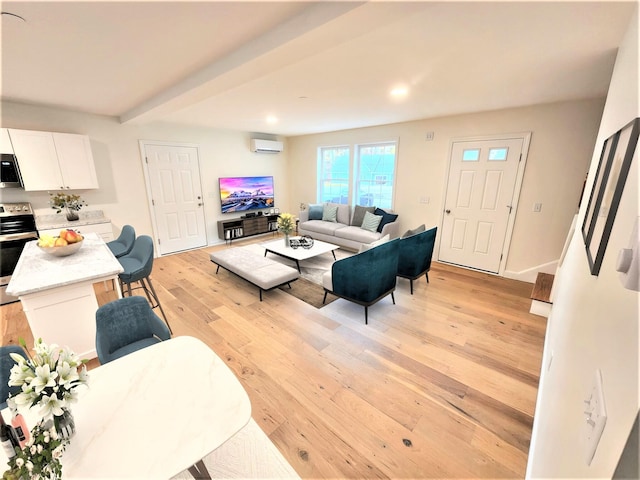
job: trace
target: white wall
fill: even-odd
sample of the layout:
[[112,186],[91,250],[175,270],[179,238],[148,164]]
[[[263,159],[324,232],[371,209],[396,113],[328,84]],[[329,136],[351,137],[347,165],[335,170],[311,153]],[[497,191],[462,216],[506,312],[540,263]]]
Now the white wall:
[[[615,220],[599,276],[590,275],[581,229],[587,201],[583,200],[577,222],[578,226],[569,246],[564,262],[556,277],[554,303],[548,325],[542,371],[527,472],[527,478],[611,478],[639,409],[639,369],[638,365],[639,321],[638,308],[640,295],[621,286],[615,266],[619,249],[627,247],[639,209],[638,175],[638,153],[637,149]],[[637,8],[618,54],[592,159],[585,195],[589,195],[603,143],[607,138],[640,114],[638,91],[640,72],[638,37],[638,13]],[[587,466],[582,432],[585,424],[584,403],[596,369],[602,370],[604,395],[608,417],[602,438],[591,465]],[[548,369],[552,353],[553,361]]]
[[[402,231],[424,223],[429,227],[441,224],[451,140],[455,138],[530,131],[532,135],[528,158],[505,275],[533,282],[538,267],[550,264],[553,272],[559,258],[573,218],[577,210],[580,196],[591,157],[605,99],[595,99],[533,106],[431,119],[388,125],[289,138],[288,160],[291,174],[290,197],[295,207],[301,202],[316,202],[316,159],[318,146],[340,145],[399,139],[396,192],[394,210],[398,213]],[[543,203],[542,213],[533,213],[533,203]],[[426,132],[435,132],[434,141],[425,141]],[[430,204],[420,204],[420,196],[429,196]]]
[[[274,175],[276,205],[288,203],[288,173],[286,169],[285,154],[257,154],[250,151],[250,133],[173,125],[163,123],[140,125],[120,124],[116,118],[84,114],[70,111],[8,102],[1,102],[2,127],[76,133],[89,135],[100,186],[99,190],[79,191],[89,204],[88,209],[102,209],[113,222],[116,236],[124,224],[134,225],[138,234],[153,235],[139,144],[139,140],[155,140],[196,144],[199,146],[201,174],[208,242],[212,244],[219,242],[216,221],[230,217],[221,215],[218,185],[218,177],[223,176]],[[28,192],[5,189],[0,191],[2,201],[30,201],[38,214],[55,214],[48,204],[48,192]]]

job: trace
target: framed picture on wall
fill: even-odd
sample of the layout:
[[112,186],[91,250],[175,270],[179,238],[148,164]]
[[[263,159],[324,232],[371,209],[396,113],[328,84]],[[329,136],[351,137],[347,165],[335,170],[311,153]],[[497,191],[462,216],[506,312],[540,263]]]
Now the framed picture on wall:
[[638,141],[638,132],[640,125],[640,118],[636,118],[605,141],[586,212],[582,228],[591,274],[597,276],[600,270],[617,211]]

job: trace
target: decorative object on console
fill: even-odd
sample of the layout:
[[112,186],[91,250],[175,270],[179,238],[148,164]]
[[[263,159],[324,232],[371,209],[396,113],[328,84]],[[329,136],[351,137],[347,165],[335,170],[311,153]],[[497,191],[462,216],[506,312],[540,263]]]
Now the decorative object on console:
[[295,227],[295,220],[292,214],[288,213],[284,213],[279,216],[277,221],[278,227],[278,231],[282,232],[285,236],[285,246],[289,248],[289,235],[294,231]]
[[76,221],[80,219],[77,213],[82,207],[88,205],[79,195],[71,194],[67,194],[63,192],[59,192],[55,194],[50,193],[50,202],[51,208],[55,209],[57,213],[61,213],[64,209],[66,212],[66,218],[70,221]]

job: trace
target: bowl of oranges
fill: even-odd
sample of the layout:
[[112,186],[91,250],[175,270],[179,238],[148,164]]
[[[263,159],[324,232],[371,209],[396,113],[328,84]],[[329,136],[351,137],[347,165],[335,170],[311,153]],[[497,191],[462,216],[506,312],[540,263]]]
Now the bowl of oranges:
[[39,238],[37,245],[40,249],[50,255],[55,256],[62,257],[71,255],[77,252],[81,248],[84,238],[81,234],[71,229],[64,229],[66,230],[61,230],[59,236],[55,237],[54,236],[44,235]]

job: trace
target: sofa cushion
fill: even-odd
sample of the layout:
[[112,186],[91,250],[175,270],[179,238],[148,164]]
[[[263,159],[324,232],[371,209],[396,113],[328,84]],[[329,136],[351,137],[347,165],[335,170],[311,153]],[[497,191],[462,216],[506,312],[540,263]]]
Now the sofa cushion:
[[324,207],[322,216],[322,220],[325,221],[333,222],[337,222],[337,213],[338,207],[334,205],[325,204]]
[[390,241],[390,235],[388,234],[369,244],[362,244],[360,248],[359,252],[363,252],[375,247],[383,244],[389,241]]
[[354,210],[350,225],[360,227],[364,219],[365,212],[373,213],[376,207],[365,207],[358,205],[354,206]]
[[299,225],[299,228],[310,232],[314,232],[323,234],[328,235],[335,235],[337,231],[348,227],[342,224],[334,222],[330,222],[321,220],[310,220]]
[[363,221],[360,228],[373,232],[382,231],[377,229],[383,217],[378,215],[375,215],[369,212],[365,212]]
[[357,242],[369,244],[379,239],[381,234],[367,230],[354,226],[348,226],[343,228],[335,230],[334,235],[335,237],[342,238],[350,240]]
[[309,210],[308,219],[311,220],[322,220],[323,212],[324,207],[323,204],[310,204],[309,206]]
[[376,215],[382,216],[382,219],[379,224],[377,230],[378,232],[382,232],[382,230],[385,224],[393,222],[398,218],[398,214],[390,214],[379,208],[375,208],[377,209],[374,212],[375,216]]
[[337,215],[337,222],[348,226],[350,222],[351,218],[351,210],[350,205],[345,204],[331,203],[329,202],[324,205],[338,206]]
[[424,223],[421,225],[412,230],[408,230],[400,237],[403,239],[414,235],[425,231],[426,228]]

